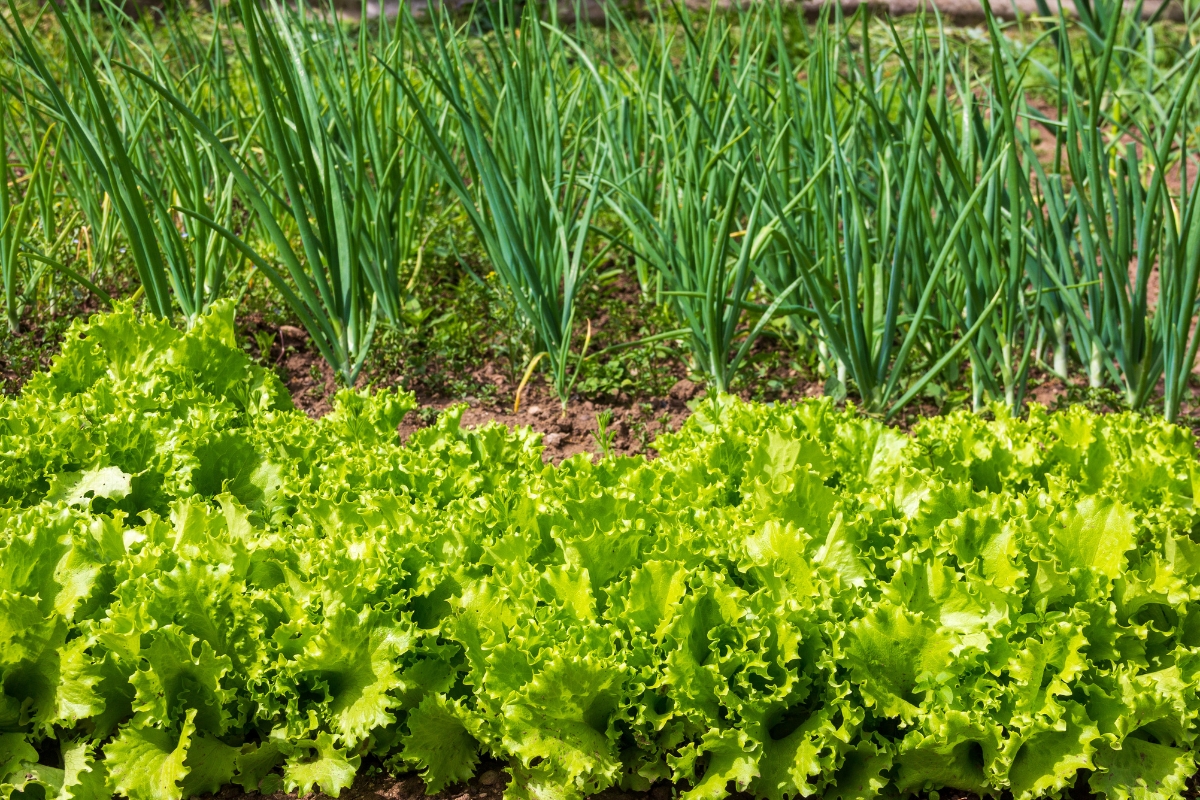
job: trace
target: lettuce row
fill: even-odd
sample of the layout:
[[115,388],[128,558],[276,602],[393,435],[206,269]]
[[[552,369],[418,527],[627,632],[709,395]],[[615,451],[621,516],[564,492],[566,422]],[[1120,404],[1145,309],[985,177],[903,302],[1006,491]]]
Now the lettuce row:
[[231,306],[220,305],[185,333],[122,308],[74,329],[55,364],[0,409],[0,797],[173,800],[236,784],[249,791],[341,791],[369,757],[396,771],[420,770],[431,792],[471,777],[485,753],[509,764],[508,800],[576,800],[613,785],[642,790],[659,779],[686,782],[688,800],[718,800],[737,788],[763,798],[866,799],[948,788],[1021,799],[1053,795],[1082,781],[1105,798],[1179,798],[1194,772],[1200,662],[1200,521],[1194,503],[1199,475],[1192,436],[1163,422],[1074,410],[987,421],[965,413],[926,421],[908,436],[823,401],[769,408],[722,397],[704,401],[681,431],[658,439],[658,459],[622,458],[543,465],[536,435],[495,426],[465,431],[455,408],[401,447],[394,431],[414,400],[403,392],[339,393],[332,413],[315,422],[294,409],[282,384],[237,349]]

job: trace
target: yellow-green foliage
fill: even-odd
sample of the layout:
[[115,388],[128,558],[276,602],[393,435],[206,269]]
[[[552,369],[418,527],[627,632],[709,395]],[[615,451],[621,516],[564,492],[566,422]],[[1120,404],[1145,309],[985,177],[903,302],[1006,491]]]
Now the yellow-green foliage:
[[509,763],[509,799],[578,798],[612,785],[643,789],[660,778],[687,782],[689,800],[724,797],[733,786],[763,797],[863,798],[947,787],[1024,798],[1050,795],[1083,776],[1106,797],[1177,797],[1194,767],[1200,634],[1195,445],[1183,429],[1129,415],[1099,417],[1081,410],[990,421],[966,414],[925,421],[909,436],[824,401],[777,407],[706,399],[680,432],[658,439],[659,458],[574,459],[543,466],[536,435],[496,426],[464,431],[455,409],[401,446],[395,428],[413,399],[401,393],[340,393],[333,412],[317,422],[294,410],[281,384],[236,348],[229,304],[220,304],[185,334],[124,309],[75,328],[54,367],[0,406],[0,790],[7,797],[177,799],[236,783],[249,790],[342,790],[369,755],[397,770],[420,769],[431,790],[471,777],[482,752]]

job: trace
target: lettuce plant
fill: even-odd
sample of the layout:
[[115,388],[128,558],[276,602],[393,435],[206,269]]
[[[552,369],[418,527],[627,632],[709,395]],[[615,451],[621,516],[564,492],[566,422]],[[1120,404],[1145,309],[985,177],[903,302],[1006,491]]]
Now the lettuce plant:
[[73,330],[53,367],[0,407],[0,797],[178,799],[236,784],[248,790],[340,793],[369,759],[396,771],[419,770],[431,792],[472,777],[483,754],[508,762],[507,800],[578,799],[614,785],[633,791],[663,780],[681,783],[689,800],[718,800],[737,788],[760,798],[865,798],[950,789],[1034,799],[1080,784],[1107,798],[1179,798],[1195,769],[1200,649],[1200,548],[1194,497],[1200,478],[1192,435],[1160,420],[1033,409],[1027,419],[959,414],[925,421],[908,435],[825,401],[770,407],[720,397],[703,402],[680,432],[658,439],[659,458],[576,458],[544,466],[536,434],[493,425],[466,431],[456,408],[401,445],[395,428],[414,402],[406,393],[339,393],[333,413],[315,421],[294,410],[283,386],[236,347],[230,304],[220,303],[185,333],[123,307]]

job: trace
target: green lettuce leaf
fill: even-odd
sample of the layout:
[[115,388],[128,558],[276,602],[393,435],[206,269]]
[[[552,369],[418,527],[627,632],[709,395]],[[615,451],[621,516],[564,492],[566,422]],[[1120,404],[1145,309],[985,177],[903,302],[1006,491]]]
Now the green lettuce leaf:
[[1090,789],[1110,800],[1165,800],[1182,797],[1190,778],[1196,773],[1195,755],[1188,751],[1131,737],[1124,741],[1120,749],[1103,747],[1097,751],[1094,758],[1096,769],[1089,781]]
[[320,733],[314,742],[296,742],[297,753],[287,759],[284,769],[284,784],[286,791],[305,795],[315,787],[327,795],[337,798],[341,791],[352,784],[360,762],[359,755],[348,756],[345,750],[336,746],[333,737],[327,733]]
[[181,783],[188,775],[187,757],[195,732],[195,727],[192,722],[195,712],[191,711],[178,733],[151,727],[141,727],[131,724],[123,727],[117,737],[104,748],[105,762],[111,785],[117,792],[132,800],[178,800],[184,795]]
[[479,761],[478,743],[462,723],[459,710],[441,695],[426,695],[417,708],[410,712],[407,721],[409,732],[401,741],[403,748],[401,755],[403,761],[419,769],[428,791],[432,794],[440,792],[449,785],[470,780]]

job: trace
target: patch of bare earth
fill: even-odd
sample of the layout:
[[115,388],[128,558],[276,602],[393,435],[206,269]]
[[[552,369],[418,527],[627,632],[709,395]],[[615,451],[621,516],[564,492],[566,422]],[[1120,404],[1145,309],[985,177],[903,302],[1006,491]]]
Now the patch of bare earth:
[[[558,399],[544,386],[527,387],[520,408],[480,403],[472,398],[464,399],[468,406],[463,416],[463,423],[468,426],[476,426],[494,422],[512,427],[527,426],[543,435],[543,460],[556,462],[579,453],[599,453],[601,449],[598,437],[598,419],[604,411],[612,415],[608,430],[612,437],[609,447],[611,453],[622,455],[646,453],[654,438],[661,433],[676,430],[691,413],[687,403],[702,396],[702,388],[685,378],[676,383],[667,398],[648,398],[620,405],[584,400],[573,401],[564,409]],[[427,423],[428,415],[419,410],[410,413],[400,427],[400,437],[404,440]],[[424,403],[422,409],[441,410],[461,401],[436,397]]]
[[[398,429],[402,440],[406,441],[412,433],[432,423],[438,413],[459,403],[467,406],[462,418],[463,424],[471,428],[493,422],[513,427],[526,426],[543,435],[543,459],[552,463],[580,453],[599,454],[605,449],[616,455],[653,454],[652,442],[659,434],[677,430],[691,412],[690,407],[705,394],[703,386],[688,379],[681,365],[669,376],[674,381],[664,396],[633,396],[624,392],[602,398],[572,398],[565,408],[542,376],[537,376],[523,389],[519,403],[515,402],[516,389],[507,370],[490,360],[473,369],[470,376],[475,384],[491,387],[490,400],[474,396],[452,397],[422,391],[416,386],[417,409],[408,414]],[[275,336],[269,352],[260,354],[253,335],[256,330],[268,330],[253,316],[241,321],[252,355],[279,373],[297,407],[316,419],[329,412],[338,386],[334,375],[302,329],[285,325],[267,331]],[[823,395],[823,385],[789,369],[781,377],[789,387],[771,399],[792,400]],[[391,386],[400,383],[396,375],[363,375],[358,382],[359,388]],[[605,443],[602,447],[599,426],[602,415],[608,415]],[[763,339],[762,348],[771,346]]]

